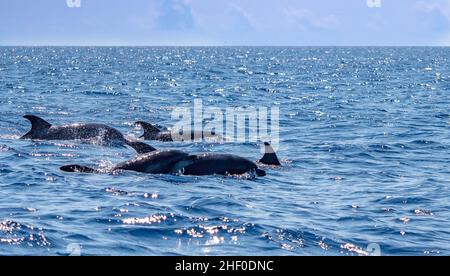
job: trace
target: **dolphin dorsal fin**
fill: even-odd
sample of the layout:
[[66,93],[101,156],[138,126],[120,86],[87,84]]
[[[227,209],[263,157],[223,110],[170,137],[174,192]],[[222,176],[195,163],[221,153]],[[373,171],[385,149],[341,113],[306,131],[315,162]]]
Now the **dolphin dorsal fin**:
[[151,139],[155,138],[157,134],[161,132],[162,131],[158,128],[149,123],[143,121],[139,121],[135,123],[135,125],[139,125],[143,128],[144,132],[144,134],[139,138]]
[[266,142],[265,144],[264,142],[265,149],[265,153],[262,159],[259,160],[260,163],[267,165],[281,166],[281,164],[275,152],[270,144]]
[[52,125],[43,119],[39,117],[32,115],[25,115],[24,118],[30,121],[32,125],[31,131],[29,132],[33,133],[38,132],[42,130],[46,130],[50,128]]
[[139,154],[143,154],[151,152],[156,151],[156,149],[148,144],[136,141],[126,141],[126,144],[131,147]]

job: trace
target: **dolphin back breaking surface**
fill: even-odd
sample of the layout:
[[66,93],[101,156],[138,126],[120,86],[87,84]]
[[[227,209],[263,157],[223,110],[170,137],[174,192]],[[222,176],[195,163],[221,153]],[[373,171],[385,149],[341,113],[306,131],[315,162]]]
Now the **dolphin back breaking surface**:
[[144,134],[140,138],[147,140],[158,140],[163,142],[184,141],[192,141],[206,139],[222,139],[222,137],[213,132],[214,133],[208,133],[206,132],[193,130],[187,133],[182,134],[176,131],[173,132],[169,131],[163,131],[159,128],[147,122],[139,121],[134,124],[143,128]]
[[103,124],[74,124],[59,126],[53,126],[42,118],[32,115],[25,115],[24,118],[30,121],[32,125],[31,130],[20,138],[22,139],[45,140],[90,140],[100,144],[110,144],[115,143],[128,144],[122,133],[116,129]]
[[200,176],[205,175],[239,175],[247,173],[255,172],[259,176],[264,176],[266,175],[265,171],[259,169],[257,165],[253,162],[245,158],[235,155],[230,154],[208,153],[195,154],[195,160],[193,164],[189,165],[184,168],[183,174],[188,175],[196,175]]
[[114,170],[123,170],[140,172],[144,173],[159,174],[166,174],[175,173],[179,171],[185,167],[193,162],[194,158],[187,153],[181,151],[175,150],[168,150],[166,151],[155,151],[148,153],[139,155],[131,160],[121,163],[116,166]]

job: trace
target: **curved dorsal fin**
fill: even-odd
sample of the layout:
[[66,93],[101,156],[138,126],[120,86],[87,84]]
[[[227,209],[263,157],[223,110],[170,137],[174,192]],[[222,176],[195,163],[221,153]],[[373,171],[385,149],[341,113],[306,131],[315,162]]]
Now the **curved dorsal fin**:
[[47,129],[51,127],[52,125],[43,119],[39,117],[32,115],[25,115],[24,118],[29,120],[30,121],[32,125],[32,129],[36,128],[39,129]]
[[265,153],[262,159],[259,160],[262,164],[278,166],[281,166],[281,164],[275,152],[270,144],[266,142],[265,144],[264,142],[265,149]]
[[40,132],[44,130],[48,130],[52,125],[43,119],[39,117],[32,115],[25,115],[23,117],[31,122],[32,126],[30,131],[23,137],[21,138],[33,138],[33,135]]
[[131,147],[139,154],[143,154],[151,152],[156,151],[156,149],[148,144],[136,141],[126,141],[126,144]]
[[142,127],[144,131],[144,134],[139,138],[152,139],[156,138],[156,135],[162,131],[158,128],[149,123],[143,121],[139,121],[134,124]]

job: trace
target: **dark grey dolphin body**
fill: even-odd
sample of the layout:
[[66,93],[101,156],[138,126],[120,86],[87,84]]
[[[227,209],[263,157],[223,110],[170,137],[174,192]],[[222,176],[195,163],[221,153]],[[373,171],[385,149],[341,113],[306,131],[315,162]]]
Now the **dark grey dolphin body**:
[[179,172],[181,170],[185,167],[193,162],[195,158],[187,153],[181,151],[175,150],[169,150],[165,151],[156,151],[144,154],[139,155],[133,159],[119,164],[113,170],[124,170],[140,172],[154,174],[166,174]]
[[[266,172],[258,167],[256,163],[246,158],[231,154],[211,153],[207,153],[189,154],[178,150],[158,151],[154,151],[153,147],[149,146],[146,147],[144,143],[135,142],[134,148],[138,151],[139,155],[131,160],[121,163],[114,167],[111,171],[118,171],[122,170],[139,172],[143,173],[162,174],[181,173],[185,175],[203,176],[206,175],[239,175],[247,173],[256,173],[257,176],[265,176]],[[266,165],[272,165],[276,166],[280,165],[278,159],[271,146],[266,143],[265,148],[266,152],[263,158],[259,162]],[[79,165],[69,165],[61,167],[61,170],[68,172],[93,173],[101,172],[99,170]]]
[[[196,157],[193,163],[185,167],[182,172],[186,175],[210,175],[214,174],[221,175],[240,175],[246,173],[250,173],[254,172],[258,176],[265,176],[266,172],[260,169],[256,163],[246,158],[231,154],[209,153],[202,153],[198,154],[195,154]],[[259,160],[259,163],[272,166],[281,166],[277,156],[273,149],[269,143],[265,143],[265,153],[262,159]]]
[[86,140],[98,138],[99,142],[108,144],[113,142],[128,143],[121,132],[113,128],[103,124],[75,124],[59,126],[53,126],[49,123],[41,118],[31,115],[23,116],[31,122],[32,126],[31,130],[20,139],[52,140]]
[[139,138],[143,138],[146,140],[156,140],[164,142],[171,142],[175,140],[183,141],[185,140],[189,140],[193,141],[197,139],[215,138],[219,138],[220,136],[213,133],[209,134],[201,131],[191,131],[190,135],[186,137],[179,137],[182,139],[174,139],[171,132],[163,131],[157,127],[149,123],[141,121],[139,121],[134,124],[142,127],[145,133]]
[[[175,173],[181,170],[188,165],[192,163],[195,158],[184,152],[175,150],[168,150],[166,151],[154,151],[147,153],[141,154],[130,160],[119,164],[112,168],[112,171],[133,171],[142,173],[157,174],[166,174]],[[93,173],[101,172],[99,170],[84,166],[78,165],[69,165],[59,168],[63,171],[68,172]]]
[[259,176],[265,176],[266,172],[258,168],[256,164],[250,160],[239,156],[230,154],[210,153],[201,153],[199,154],[194,154],[195,158],[193,163],[185,167],[181,172],[185,175],[196,175],[194,176],[213,175],[215,174],[220,175],[238,175],[255,172]]

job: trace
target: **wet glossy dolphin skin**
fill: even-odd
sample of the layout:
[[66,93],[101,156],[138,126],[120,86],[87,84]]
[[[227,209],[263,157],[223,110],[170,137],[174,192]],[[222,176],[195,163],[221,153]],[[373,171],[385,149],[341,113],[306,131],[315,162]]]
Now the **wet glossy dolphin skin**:
[[180,135],[180,137],[174,137],[170,131],[163,131],[157,127],[149,123],[143,121],[139,121],[134,124],[143,128],[144,134],[139,138],[143,138],[146,140],[156,140],[164,142],[182,141],[188,140],[192,141],[210,138],[216,139],[221,137],[213,133],[208,133],[200,131],[191,131],[189,136]]
[[266,172],[258,168],[257,164],[250,160],[239,156],[230,154],[212,153],[202,153],[198,154],[194,154],[195,158],[193,163],[185,167],[182,172],[185,175],[194,175],[198,176],[209,175],[242,175],[242,174],[255,172],[257,176],[265,176]]
[[31,130],[23,136],[20,139],[46,140],[86,140],[95,138],[99,138],[102,142],[106,143],[113,142],[126,143],[126,140],[121,132],[113,128],[103,124],[75,124],[59,126],[53,126],[42,118],[32,115],[25,115],[24,118],[30,121],[32,125]]
[[140,172],[144,173],[157,174],[167,174],[174,173],[178,172],[193,162],[195,158],[187,153],[182,151],[174,150],[168,150],[164,151],[156,151],[139,155],[131,160],[118,164],[113,170],[124,170]]
[[[246,173],[256,173],[257,176],[265,176],[266,172],[258,167],[256,163],[246,158],[231,154],[215,153],[201,153],[197,154],[194,154],[195,158],[193,163],[187,166],[183,170],[183,174],[188,175],[209,175],[213,174],[222,175],[240,175]],[[258,162],[261,164],[271,166],[281,166],[277,156],[271,145],[268,143],[264,143],[265,154]]]

